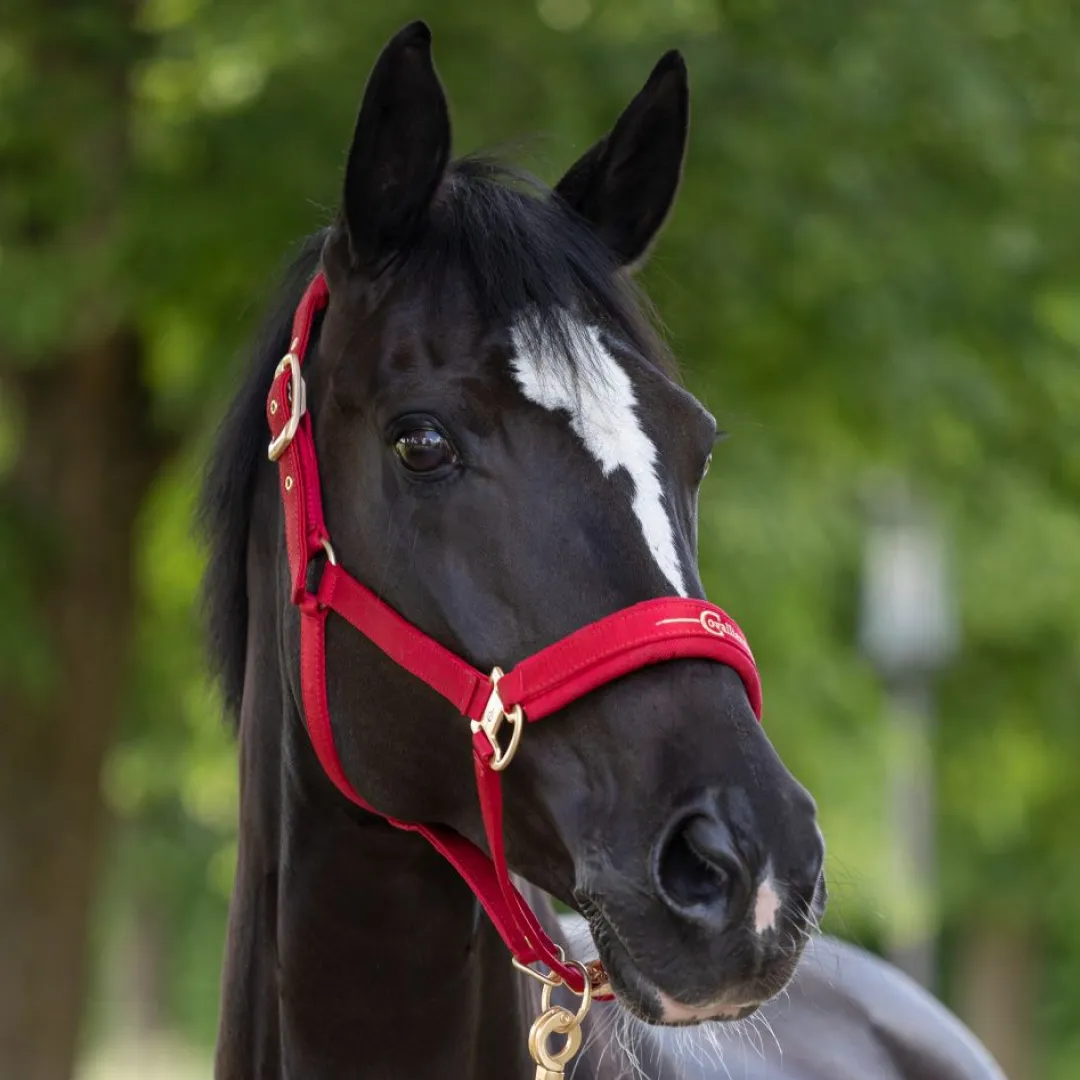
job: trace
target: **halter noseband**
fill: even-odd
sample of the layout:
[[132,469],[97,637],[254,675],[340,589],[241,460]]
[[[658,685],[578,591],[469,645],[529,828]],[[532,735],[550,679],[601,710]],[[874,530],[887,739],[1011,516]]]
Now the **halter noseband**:
[[[268,454],[278,464],[291,582],[291,600],[300,612],[302,702],[307,728],[318,759],[329,778],[350,801],[370,812],[379,813],[355,791],[344,773],[334,742],[327,697],[325,631],[328,612],[336,612],[397,663],[438,692],[471,722],[475,775],[490,856],[448,827],[385,818],[392,826],[421,834],[453,865],[480,901],[518,965],[550,986],[562,980],[579,995],[608,982],[599,960],[585,966],[566,961],[511,880],[503,848],[501,775],[517,750],[526,721],[536,722],[597,688],[643,666],[680,658],[708,659],[731,666],[741,678],[756,717],[761,718],[761,683],[749,646],[734,620],[706,600],[661,598],[632,605],[584,627],[521,661],[505,675],[497,668],[487,676],[403,618],[338,565],[324,519],[313,431],[301,369],[316,314],[329,304],[328,286],[321,271],[308,286],[294,314],[291,348],[276,369],[268,397],[267,416],[272,439]],[[314,593],[308,587],[309,562],[322,554],[327,561]],[[532,969],[537,962],[548,966],[550,977]]]

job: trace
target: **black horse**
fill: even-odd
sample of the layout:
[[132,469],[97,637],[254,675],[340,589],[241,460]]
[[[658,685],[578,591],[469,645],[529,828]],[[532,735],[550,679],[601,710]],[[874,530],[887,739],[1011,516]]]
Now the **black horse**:
[[[276,472],[266,460],[266,397],[277,361],[290,347],[290,317],[308,281],[320,269],[329,284],[329,306],[317,323],[304,367],[327,518],[340,562],[421,629],[483,670],[510,664],[578,627],[635,602],[663,596],[703,596],[696,565],[696,496],[715,441],[715,421],[677,381],[627,273],[641,261],[671,207],[680,176],[688,126],[688,86],[682,57],[669,52],[611,131],[550,192],[483,159],[451,161],[448,113],[424,24],[412,24],[388,43],[370,78],[348,159],[340,217],[303,248],[245,385],[226,419],[209,473],[204,506],[212,548],[207,583],[213,653],[239,727],[241,767],[240,851],[229,927],[217,1061],[218,1080],[530,1076],[525,1034],[538,1012],[539,985],[518,972],[469,889],[428,844],[345,801],[321,770],[302,722],[298,642]],[[540,888],[587,919],[585,959],[599,952],[619,1002],[595,1006],[576,1074],[717,1075],[741,1054],[739,1041],[718,1042],[715,1055],[702,1032],[753,1013],[788,984],[824,904],[823,847],[812,799],[785,769],[754,716],[742,681],[725,665],[685,659],[644,668],[587,695],[527,734],[505,782],[507,856],[553,936],[560,928]],[[767,1043],[741,1063],[752,1077],[992,1078],[1000,1074],[956,1022],[889,968],[818,938],[784,1003],[766,1006],[785,1056],[782,1074]],[[382,815],[443,825],[483,847],[485,839],[471,773],[469,731],[450,706],[333,616],[325,653],[334,735],[347,779]]]

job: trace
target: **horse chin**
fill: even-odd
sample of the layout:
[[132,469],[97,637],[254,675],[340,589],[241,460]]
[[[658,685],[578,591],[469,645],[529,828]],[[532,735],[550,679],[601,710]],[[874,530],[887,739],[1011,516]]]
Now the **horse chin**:
[[744,1019],[758,1011],[760,1003],[733,1005],[721,1003],[702,1006],[690,1006],[682,1004],[660,991],[659,996],[662,1007],[662,1023],[667,1026],[691,1026],[706,1022],[732,1022]]
[[609,983],[598,992],[612,992],[618,1004],[639,1020],[651,1025],[675,1027],[694,1026],[707,1022],[729,1023],[745,1019],[757,1011],[764,1002],[760,1001],[735,1003],[720,999],[699,1004],[688,1004],[680,1001],[654,984],[635,962],[630,954],[606,921],[597,913],[592,913],[587,928],[592,943],[609,976]]

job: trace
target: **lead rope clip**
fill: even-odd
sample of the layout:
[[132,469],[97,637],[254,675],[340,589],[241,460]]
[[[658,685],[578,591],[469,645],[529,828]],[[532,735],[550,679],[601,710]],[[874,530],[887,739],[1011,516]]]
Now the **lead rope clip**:
[[[552,1004],[552,993],[555,987],[565,983],[558,975],[544,976],[527,968],[522,968],[543,983],[541,997],[541,1014],[533,1024],[528,1037],[529,1052],[536,1066],[535,1080],[557,1080],[565,1075],[565,1067],[579,1051],[583,1039],[582,1024],[592,1004],[592,987],[589,973],[583,964],[571,961],[572,965],[582,972],[583,988],[580,1005],[576,1013]],[[564,1043],[557,1049],[550,1048],[549,1041],[555,1036],[564,1036]]]

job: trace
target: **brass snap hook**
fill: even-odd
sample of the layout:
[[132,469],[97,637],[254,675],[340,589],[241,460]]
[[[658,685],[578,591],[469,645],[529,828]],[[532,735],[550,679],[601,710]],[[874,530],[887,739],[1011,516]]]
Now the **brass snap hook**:
[[[583,1036],[580,1025],[570,1013],[560,1007],[552,1007],[545,1012],[534,1022],[529,1037],[529,1051],[536,1065],[535,1080],[557,1080],[565,1075],[565,1066],[576,1054],[580,1048]],[[549,1050],[548,1041],[555,1034],[566,1036],[562,1047],[555,1051]]]
[[[566,985],[564,979],[553,973],[546,975],[518,963],[515,958],[515,965],[542,983],[541,1002],[542,1012],[531,1028],[528,1043],[530,1055],[536,1065],[535,1080],[556,1080],[564,1075],[566,1065],[580,1049],[582,1038],[581,1026],[591,1006],[593,991],[588,969],[581,963],[574,961],[568,962],[583,974],[583,987],[580,1004],[576,1013],[552,1004],[552,992],[558,985]],[[565,1036],[564,1044],[557,1050],[549,1049],[549,1041],[555,1035]],[[560,959],[564,959],[560,948]]]

